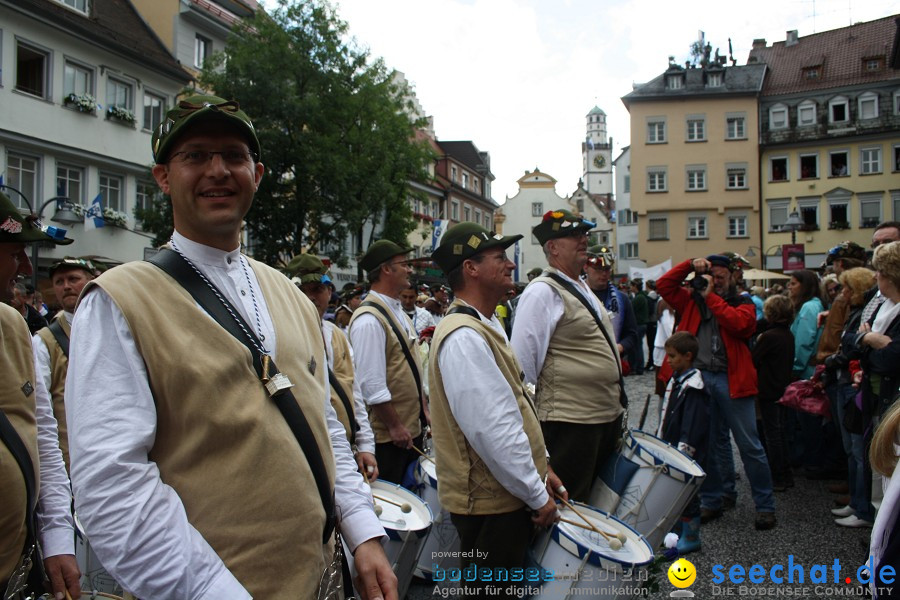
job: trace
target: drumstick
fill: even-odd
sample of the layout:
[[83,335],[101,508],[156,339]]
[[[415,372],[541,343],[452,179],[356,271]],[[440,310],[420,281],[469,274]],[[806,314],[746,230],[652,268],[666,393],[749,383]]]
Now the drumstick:
[[397,506],[401,508],[401,512],[406,513],[412,512],[411,506],[407,503],[399,503],[389,499],[373,494],[373,498],[377,499],[384,502]]
[[599,529],[569,502],[561,497],[557,496],[564,504],[564,505],[570,509],[586,523],[590,529],[600,534],[610,541],[614,539],[623,544],[625,540],[616,535],[613,535]]
[[434,464],[435,464],[435,461],[421,450],[413,445],[412,448],[423,457]]
[[364,468],[362,470],[363,477],[366,484],[371,486],[371,484],[368,477],[367,470],[368,469]]

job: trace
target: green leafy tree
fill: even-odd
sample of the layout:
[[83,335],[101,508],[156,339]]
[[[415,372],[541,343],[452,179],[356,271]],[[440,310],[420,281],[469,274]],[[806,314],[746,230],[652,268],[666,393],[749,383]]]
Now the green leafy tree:
[[230,38],[224,54],[216,56],[201,75],[201,85],[223,97],[236,99],[253,120],[261,145],[261,159],[267,170],[246,220],[255,257],[272,265],[283,263],[305,246],[318,253],[328,248],[332,259],[346,265],[343,243],[349,233],[371,234],[381,225],[381,236],[402,243],[414,226],[408,200],[412,194],[409,181],[425,181],[432,154],[428,146],[414,141],[415,129],[423,124],[411,120],[407,93],[392,82],[391,74],[380,60],[374,60],[345,40],[347,28],[327,2],[281,0],[271,14],[261,11],[241,25]]

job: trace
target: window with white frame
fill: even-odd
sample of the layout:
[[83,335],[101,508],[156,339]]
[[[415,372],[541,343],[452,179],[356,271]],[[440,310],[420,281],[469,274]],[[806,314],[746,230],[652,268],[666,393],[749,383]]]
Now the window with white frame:
[[686,167],[686,189],[689,191],[704,191],[707,189],[706,184],[706,167],[703,165],[690,165]]
[[776,182],[789,180],[789,166],[787,157],[772,157],[769,161],[769,181]]
[[474,222],[480,224],[482,221],[482,212],[478,209],[477,208],[474,212]]
[[647,178],[647,192],[663,192],[667,191],[667,172],[665,168],[656,167],[648,169]]
[[84,202],[83,186],[84,182],[84,168],[58,163],[57,166],[57,183],[56,181],[57,196],[67,198],[74,203],[83,204]]
[[849,121],[849,104],[847,98],[842,96],[838,96],[829,101],[829,121],[832,123],[845,123]]
[[800,215],[806,229],[819,229],[819,215],[820,197],[810,197],[808,198],[798,198],[797,203]]
[[122,197],[124,185],[123,178],[115,175],[101,173],[99,179],[99,190],[102,197],[102,206],[113,210],[122,211]]
[[731,190],[739,190],[748,188],[747,181],[747,171],[748,167],[746,163],[726,163],[726,189]]
[[452,182],[456,182],[458,178],[458,171],[456,166],[451,166],[451,180]]
[[670,89],[681,89],[683,86],[683,75],[679,74],[667,76],[667,87]]
[[462,187],[466,189],[468,189],[469,185],[469,175],[467,172],[463,172],[462,175]]
[[647,127],[647,144],[662,143],[666,143],[666,121],[663,119],[658,119],[648,120]]
[[107,106],[131,111],[133,106],[133,85],[126,81],[112,77],[109,77],[107,81]]
[[619,211],[619,218],[618,225],[636,225],[638,222],[638,212],[627,209],[623,209]]
[[727,238],[741,238],[748,237],[748,217],[745,215],[731,215],[727,217],[728,223],[728,227]]
[[882,172],[881,159],[881,147],[860,148],[860,174],[873,174]]
[[818,178],[819,174],[818,167],[818,154],[809,153],[811,154],[800,154],[799,158],[800,176],[801,179],[805,179]]
[[63,4],[78,11],[87,15],[89,12],[90,5],[88,0],[58,0]]
[[746,118],[744,114],[728,114],[726,117],[726,139],[731,140],[746,139]]
[[198,33],[195,37],[194,58],[194,66],[198,68],[202,68],[205,60],[209,57],[212,51],[212,42],[210,39],[203,36]]
[[143,105],[143,117],[142,128],[148,130],[154,130],[159,123],[161,122],[166,109],[166,102],[165,97],[154,93],[145,91]]
[[87,94],[94,95],[93,75],[94,71],[90,68],[70,60],[66,60],[64,66],[64,85],[63,94],[64,98],[68,97],[70,94],[81,95]]
[[705,118],[701,116],[689,116],[687,120],[687,131],[686,138],[688,142],[704,141],[706,140],[705,131]]
[[459,221],[459,202],[455,200],[451,202],[451,219],[455,221]]
[[635,259],[639,257],[638,243],[634,242],[628,243],[623,243],[619,245],[620,258],[627,259]]
[[900,220],[900,190],[891,190],[892,216],[892,220]]
[[807,126],[814,125],[816,121],[816,103],[810,100],[807,100],[800,103],[797,110],[798,126]]
[[463,210],[463,220],[466,221],[471,221],[471,209],[468,205],[464,205]]
[[688,222],[687,239],[704,239],[708,237],[707,226],[707,216],[688,216]]
[[772,130],[783,129],[788,127],[788,110],[786,106],[782,104],[776,104],[769,109],[769,129]]
[[789,199],[775,199],[767,201],[769,220],[769,227],[770,231],[780,231],[788,219],[789,207]]
[[833,150],[829,152],[829,177],[839,177],[848,176],[850,173],[849,150]]
[[[153,200],[159,192],[158,186],[153,182],[145,180],[138,180],[136,184],[135,210],[145,210],[150,209],[153,205]],[[142,228],[141,221],[136,220],[135,228]]]
[[[16,189],[22,193],[33,206],[40,198],[39,190],[40,176],[40,158],[12,152],[7,152],[6,185]],[[18,193],[8,193],[7,195],[16,207],[23,210],[29,210],[29,206]]]
[[878,105],[878,95],[872,92],[867,92],[859,96],[858,103],[859,119],[862,120],[874,119],[879,116]]
[[50,51],[22,40],[16,40],[16,79],[15,90],[46,99],[50,97],[50,90],[51,56]]
[[828,199],[829,215],[829,229],[839,229],[848,228],[850,220],[849,205],[849,196],[841,195],[836,197]]
[[648,240],[668,240],[668,220],[666,216],[653,216],[648,218]]
[[860,228],[874,228],[882,219],[882,196],[880,192],[876,194],[859,194],[860,208]]
[[532,202],[531,207],[531,212],[532,216],[536,216],[537,217],[542,216],[544,212],[543,207],[543,202]]
[[707,87],[721,87],[723,80],[723,74],[719,72],[712,72],[707,74]]
[[492,225],[490,220],[490,216],[486,213],[484,216],[484,225],[485,229],[492,230]]
[[892,149],[892,163],[891,170],[895,172],[900,171],[900,144],[895,144]]
[[868,73],[872,73],[880,71],[883,69],[884,59],[883,55],[878,57],[863,58],[863,69]]

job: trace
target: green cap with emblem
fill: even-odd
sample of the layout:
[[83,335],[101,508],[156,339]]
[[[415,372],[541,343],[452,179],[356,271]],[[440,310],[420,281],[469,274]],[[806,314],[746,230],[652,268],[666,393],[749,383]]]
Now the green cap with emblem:
[[541,245],[544,245],[547,241],[571,235],[576,231],[589,231],[595,227],[596,223],[589,221],[578,216],[567,210],[561,209],[559,210],[549,211],[544,214],[540,223],[531,230]]
[[306,253],[295,256],[289,263],[285,269],[286,272],[295,279],[299,279],[301,284],[310,283],[326,283],[331,281],[327,276],[328,267],[319,257],[313,254]]
[[255,154],[258,161],[261,150],[255,130],[250,119],[241,109],[237,101],[227,101],[219,97],[206,95],[194,95],[181,101],[167,112],[165,117],[152,134],[152,150],[155,163],[160,164],[167,162],[169,158],[169,153],[178,137],[187,131],[191,125],[209,121],[217,121],[230,124],[241,133],[248,143],[249,150]]
[[91,275],[95,275],[98,269],[95,266],[89,259],[72,257],[64,257],[63,259],[53,264],[49,269],[49,273],[51,280],[57,271],[65,271],[73,269],[80,269],[86,271]]
[[0,243],[18,243],[49,242],[59,245],[68,245],[75,241],[65,237],[67,230],[53,226],[46,226],[34,215],[23,215],[19,209],[15,206],[8,196],[0,191]]
[[378,266],[396,256],[412,252],[413,248],[405,248],[389,240],[378,240],[372,244],[359,260],[359,264],[365,272],[370,272],[377,268]]
[[587,249],[587,263],[593,266],[601,268],[611,268],[615,262],[617,256],[606,246],[601,244],[599,245],[592,246]]
[[472,222],[463,222],[449,228],[444,234],[438,247],[432,254],[432,260],[446,273],[451,272],[466,260],[488,249],[499,247],[505,249],[521,239],[522,235],[503,236]]

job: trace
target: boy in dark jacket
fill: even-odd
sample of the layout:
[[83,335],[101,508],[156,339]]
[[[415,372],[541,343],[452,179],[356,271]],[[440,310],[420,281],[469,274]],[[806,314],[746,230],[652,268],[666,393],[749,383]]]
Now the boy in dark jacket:
[[[696,461],[701,467],[705,468],[710,427],[709,414],[710,398],[700,373],[692,364],[699,350],[699,344],[695,335],[682,331],[671,335],[665,343],[665,353],[673,374],[668,383],[663,404],[663,418],[658,431],[659,437]],[[700,550],[700,501],[696,494],[682,513],[682,531],[677,547],[680,555]]]

